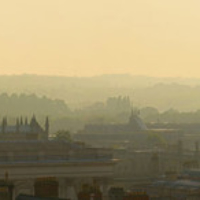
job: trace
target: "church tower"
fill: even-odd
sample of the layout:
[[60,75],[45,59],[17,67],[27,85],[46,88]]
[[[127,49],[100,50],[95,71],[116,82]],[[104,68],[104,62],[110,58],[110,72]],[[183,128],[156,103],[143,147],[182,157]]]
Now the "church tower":
[[19,119],[18,117],[16,120],[16,133],[19,133],[20,124]]
[[147,130],[147,127],[146,126],[139,116],[140,115],[140,111],[139,110],[135,110],[135,111],[132,109],[128,124],[129,126],[130,128],[131,126],[132,131],[142,131]]

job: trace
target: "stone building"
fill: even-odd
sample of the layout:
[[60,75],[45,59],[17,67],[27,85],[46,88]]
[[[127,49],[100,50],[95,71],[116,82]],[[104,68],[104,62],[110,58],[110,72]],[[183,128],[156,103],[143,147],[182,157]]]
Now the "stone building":
[[199,169],[200,165],[199,149],[197,141],[195,144],[193,150],[186,149],[181,141],[180,141],[175,144],[167,146],[166,148],[160,149],[142,149],[138,150],[134,149],[113,149],[113,157],[120,161],[115,165],[114,169],[114,173],[115,183],[120,186],[124,186],[126,189],[137,188],[143,188],[149,185],[151,182],[159,179],[163,180],[176,180],[179,174],[184,170],[195,169]]
[[122,124],[89,124],[85,126],[84,130],[83,130],[78,133],[89,134],[109,134],[116,133],[114,134],[127,133],[138,132],[147,130],[147,128],[143,121],[141,119],[138,115],[138,114],[132,111],[130,116],[129,119],[128,123]]
[[98,184],[104,196],[106,195],[107,189],[108,186],[113,177],[113,169],[115,162],[112,157],[112,153],[110,149],[100,148],[93,148],[79,142],[73,142],[49,139],[48,137],[49,127],[49,122],[47,117],[44,129],[40,126],[34,115],[28,124],[28,119],[17,119],[15,125],[11,126],[7,124],[7,118],[3,119],[0,129],[0,199],[10,200],[14,200],[18,195],[23,194],[41,197],[51,197],[75,200],[77,200],[77,193],[80,191],[83,184],[93,184],[94,182]]
[[187,169],[182,172],[176,180],[158,180],[154,182],[148,187],[147,191],[150,196],[152,200],[163,199],[169,200],[171,199],[175,199],[194,200],[199,200],[200,198],[200,170],[198,169]]
[[159,137],[164,139],[168,143],[180,140],[183,135],[183,131],[176,129],[152,129],[148,128],[138,114],[138,113],[132,111],[130,116],[128,122],[124,124],[89,124],[85,126],[83,130],[78,131],[74,136],[75,139],[85,142],[94,146],[106,147],[121,146],[126,146],[128,145],[138,149],[144,148],[151,147],[156,144],[152,144],[148,141],[149,135],[155,135]]
[[82,144],[72,142],[70,143],[65,141],[31,140],[25,141],[0,141],[0,184],[0,200],[4,195],[4,189],[7,185],[12,189],[8,191],[10,195],[7,200],[14,200],[14,198],[20,194],[34,195],[44,197],[56,197],[65,198],[73,200],[77,200],[77,193],[80,191],[83,184],[93,184],[94,180],[101,188],[104,195],[106,195],[107,188],[113,177],[113,169],[115,162],[112,158],[112,153],[109,149],[88,147]]
[[6,116],[3,118],[2,123],[0,127],[0,139],[1,141],[4,140],[14,141],[19,140],[46,140],[48,139],[49,129],[49,121],[47,116],[46,121],[43,129],[40,124],[38,122],[35,116],[33,116],[29,123],[27,118],[26,117],[24,121],[22,117],[16,119],[16,124],[14,125],[8,125]]

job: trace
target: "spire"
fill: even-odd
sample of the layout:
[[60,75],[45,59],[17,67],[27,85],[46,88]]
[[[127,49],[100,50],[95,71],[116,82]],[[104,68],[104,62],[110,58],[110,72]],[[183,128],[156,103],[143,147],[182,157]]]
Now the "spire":
[[140,113],[139,109],[135,109],[133,110],[132,108],[131,113],[131,114],[129,118],[129,122],[128,123],[131,128],[132,132],[134,130],[138,130],[142,131],[143,130],[147,130],[147,128],[143,121],[141,120],[139,116],[139,111]]
[[19,122],[19,118],[17,118],[16,121],[16,132],[19,133],[19,124],[20,126]]
[[45,123],[45,133],[48,134],[49,132],[49,119],[47,115]]
[[4,117],[2,121],[2,133],[5,133],[6,125],[6,118]]
[[36,118],[34,114],[33,114],[32,118],[30,122],[30,125],[33,126],[34,126],[36,122]]
[[2,127],[4,124],[4,117],[2,120]]
[[32,120],[36,121],[35,113],[34,115],[33,113]]
[[7,125],[7,117],[4,118],[5,122],[4,121],[5,125],[6,127]]
[[23,125],[23,119],[21,115],[20,120],[20,125]]
[[28,125],[28,120],[26,116],[25,121],[25,125]]

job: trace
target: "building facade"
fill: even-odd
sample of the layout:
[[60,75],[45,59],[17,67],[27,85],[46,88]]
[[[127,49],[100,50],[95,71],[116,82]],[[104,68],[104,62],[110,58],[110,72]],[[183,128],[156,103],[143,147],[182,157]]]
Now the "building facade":
[[0,140],[16,141],[26,140],[48,140],[49,128],[49,121],[47,116],[44,127],[44,128],[39,124],[34,114],[29,123],[27,118],[23,119],[22,117],[16,119],[16,124],[14,125],[8,125],[6,116],[3,118],[2,123],[0,127]]
[[12,188],[10,192],[13,195],[8,200],[13,199],[20,194],[33,195],[47,197],[52,197],[69,198],[72,200],[77,200],[77,195],[83,184],[93,184],[95,181],[101,188],[102,192],[106,192],[107,187],[113,176],[113,172],[114,162],[112,158],[112,154],[109,149],[91,148],[83,145],[61,141],[0,141],[0,182],[2,182],[2,187],[0,186],[0,199],[1,199],[2,192],[6,185],[8,185]]
[[100,148],[92,148],[82,143],[57,140],[50,140],[48,136],[49,130],[49,121],[47,117],[44,128],[39,124],[34,115],[29,123],[27,119],[17,119],[16,124],[11,126],[7,124],[7,119],[3,118],[2,124],[0,128],[0,199],[5,200],[13,200],[20,194],[37,196],[40,197],[51,197],[76,200],[83,184],[90,184],[88,185],[98,184],[103,194],[106,194],[108,185],[113,177],[113,170],[115,162],[112,157],[112,153],[110,149]]

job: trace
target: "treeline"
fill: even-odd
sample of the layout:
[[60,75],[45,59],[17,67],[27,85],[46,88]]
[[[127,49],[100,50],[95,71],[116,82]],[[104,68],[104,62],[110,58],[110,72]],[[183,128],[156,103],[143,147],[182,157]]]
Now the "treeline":
[[110,112],[114,114],[117,114],[122,112],[126,112],[127,110],[129,113],[132,106],[132,104],[130,98],[127,96],[120,96],[116,97],[110,97],[104,102],[105,101],[101,101],[91,104],[90,106],[86,106],[81,109],[77,110],[80,112],[90,112],[94,113],[95,112],[101,113],[108,112],[106,113]]
[[[105,102],[100,102],[89,107],[79,110],[73,112],[73,115],[66,117],[54,120],[52,129],[57,130],[59,126],[60,128],[70,130],[71,132],[75,132],[83,128],[85,124],[92,123],[98,124],[115,123],[127,123],[129,119],[131,112],[132,108],[131,103],[128,107],[123,101],[123,97],[119,98],[120,97],[113,97]],[[169,124],[184,124],[188,127],[189,124],[200,124],[200,109],[192,112],[181,112],[175,109],[171,109],[161,112],[157,109],[153,107],[147,107],[139,108],[135,107],[132,109],[138,110],[140,116],[146,124],[156,124],[163,128],[166,127],[170,128],[172,126]],[[112,98],[113,102],[112,106],[108,106],[110,101]],[[121,109],[117,108],[116,102],[118,102]],[[115,105],[117,109],[111,109]],[[122,109],[121,105],[124,105],[124,109]],[[121,99],[121,101],[118,100]],[[126,101],[129,102],[129,100]]]
[[106,123],[117,122],[115,123],[125,122],[131,110],[131,103],[130,98],[126,96],[112,97],[108,98],[106,102],[99,102],[95,103],[90,106],[75,110],[71,110],[65,102],[65,101],[57,99],[53,100],[44,96],[40,97],[34,94],[12,94],[2,93],[0,96],[0,122],[3,117],[7,116],[9,120],[9,123],[15,123],[16,117],[26,117],[30,118],[34,114],[40,123],[44,124],[44,118],[49,115],[50,121],[50,127],[52,133],[62,129],[65,130],[69,130],[73,132],[83,128],[85,124],[90,123]]
[[[200,109],[195,111],[187,112],[182,112],[175,109],[169,109],[165,111],[161,112],[157,108],[153,107],[143,107],[141,108],[137,107],[133,107],[129,99],[128,98],[126,104],[123,99],[124,98],[118,97],[115,98],[109,98],[105,103],[101,103],[101,110],[99,106],[100,104],[99,102],[98,107],[96,103],[92,107],[88,107],[77,112],[76,113],[77,116],[84,116],[84,114],[88,116],[89,116],[90,122],[99,123],[124,123],[128,121],[130,114],[132,109],[137,110],[140,117],[147,123],[199,123],[200,125]],[[112,99],[112,103],[110,106],[110,100]],[[118,100],[119,101],[116,105],[116,100]],[[120,103],[119,99],[121,98],[121,103]],[[112,108],[115,107],[115,109]]]
[[63,129],[71,130],[69,131],[74,132],[83,128],[85,124],[92,123],[98,124],[115,123],[127,123],[132,109],[138,110],[140,116],[144,121],[144,122],[148,124],[152,123],[155,124],[159,124],[163,127],[168,124],[186,124],[186,125],[195,123],[200,124],[200,109],[192,112],[183,112],[173,109],[169,109],[165,111],[161,112],[157,108],[151,107],[144,107],[140,108],[131,106],[133,105],[129,97],[124,97],[120,96],[118,97],[112,97],[108,98],[106,102],[99,102],[95,103],[88,107],[78,110],[72,112],[71,116],[66,117],[54,120],[52,128],[56,130],[60,127]]
[[200,125],[200,110],[198,110],[190,112],[181,112],[175,109],[170,109],[163,112],[159,112],[158,109],[151,107],[145,107],[140,110],[140,115],[143,120],[148,123],[164,123],[164,124],[168,123],[172,123],[176,124],[183,123],[187,124],[192,123],[199,123]]
[[[132,109],[134,104],[132,100],[127,96],[116,96],[110,97],[105,101],[100,101],[92,104],[81,109],[77,109],[73,110],[62,100],[57,99],[53,100],[44,96],[40,97],[34,94],[13,94],[9,95],[6,93],[2,93],[0,96],[0,120],[5,116],[13,119],[13,123],[16,117],[31,117],[34,113],[38,120],[43,124],[44,117],[49,116],[50,120],[50,129],[52,133],[61,130],[68,130],[71,132],[75,132],[83,128],[85,124],[92,123],[98,123],[102,124],[111,123],[127,123]],[[200,109],[192,112],[181,112],[177,110],[173,109],[169,109],[165,111],[161,112],[157,108],[151,107],[146,107],[138,108],[135,105],[134,109],[138,109],[140,112],[140,117],[147,123],[200,123]]]
[[4,94],[0,94],[0,117],[7,116],[15,117],[20,115],[29,117],[33,115],[34,114],[40,116],[46,116],[46,115],[55,117],[66,116],[69,112],[70,114],[70,110],[66,104],[63,100],[57,100],[59,99],[53,100],[48,98],[44,96],[43,97],[39,97],[34,94],[26,95],[28,94],[21,94],[19,95],[15,94],[9,95],[6,93],[2,93]]
[[165,78],[158,78],[139,76],[135,76],[119,74],[120,75],[105,75],[93,77],[57,77],[29,75],[13,76],[0,76],[0,93],[5,92],[9,94],[15,93],[19,94],[23,93],[26,94],[30,94],[34,93],[40,97],[44,95],[49,98],[52,99],[58,98],[64,100],[71,109],[79,109],[93,104],[98,101],[105,102],[109,97],[122,95],[123,96],[129,96],[134,106],[143,107],[148,106],[155,107],[162,111],[174,108],[183,111],[190,111],[200,109],[200,79]]

